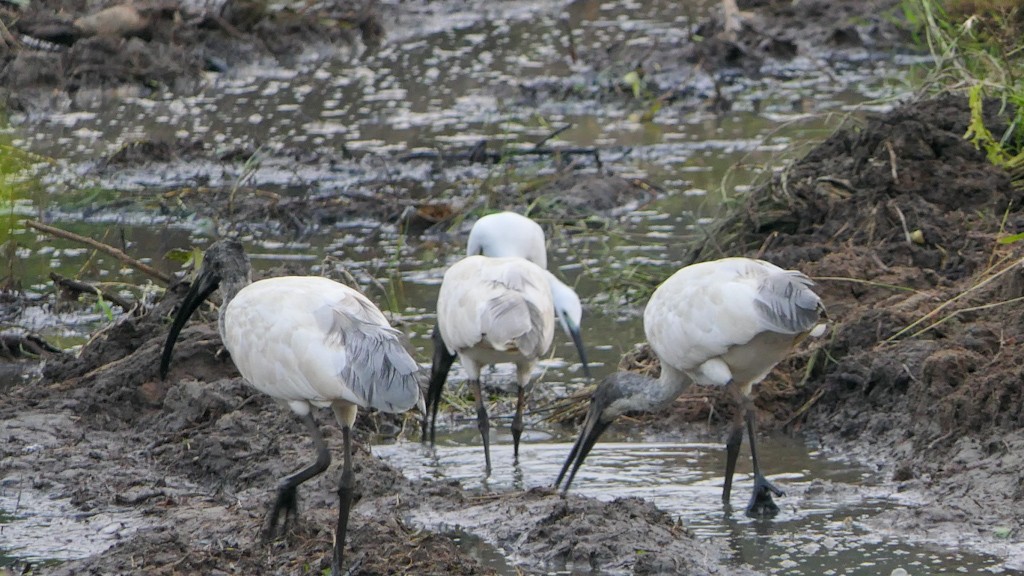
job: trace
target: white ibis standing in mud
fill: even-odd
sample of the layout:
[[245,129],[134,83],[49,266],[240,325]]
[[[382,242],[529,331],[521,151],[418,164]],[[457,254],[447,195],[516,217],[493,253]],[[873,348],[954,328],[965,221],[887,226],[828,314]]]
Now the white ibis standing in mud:
[[[487,473],[492,470],[489,448],[489,421],[480,381],[481,368],[494,363],[511,362],[517,366],[517,408],[511,427],[516,459],[523,426],[522,420],[526,395],[533,370],[538,360],[551,346],[554,330],[554,308],[551,293],[544,270],[536,264],[522,258],[493,258],[481,256],[469,256],[451,266],[446,272],[440,288],[437,307],[439,333],[446,353],[458,356],[467,374],[476,405],[479,430],[483,441]],[[435,400],[433,407],[436,416],[436,402],[440,397],[440,387],[432,380],[429,396]]]
[[742,440],[744,420],[749,434],[755,486],[745,513],[755,517],[771,517],[779,511],[771,496],[785,494],[763,476],[758,462],[755,441],[755,413],[750,395],[752,388],[808,334],[819,335],[824,331],[825,310],[808,277],[798,271],[786,270],[764,261],[742,258],[728,258],[684,267],[659,286],[649,300],[644,315],[645,337],[662,364],[660,380],[634,373],[618,372],[604,379],[593,394],[584,425],[555,483],[568,490],[578,469],[604,430],[618,417],[627,412],[656,410],[670,405],[693,381],[703,385],[726,386],[740,407],[728,437],[723,502],[728,506],[735,467]]
[[[586,377],[591,376],[580,332],[582,305],[575,291],[546,270],[547,262],[544,232],[540,225],[528,217],[512,212],[501,212],[484,216],[477,220],[469,233],[467,256],[480,255],[490,257],[517,257],[524,258],[542,268],[551,292],[555,315],[564,331],[572,340],[577,349]],[[427,410],[422,423],[422,440],[435,441],[436,418],[444,385],[456,355],[446,344],[439,327],[435,327],[432,336],[434,347],[432,366],[426,401]]]
[[422,403],[419,366],[409,353],[403,333],[391,327],[379,309],[362,294],[344,285],[321,277],[279,277],[251,283],[251,267],[240,242],[225,239],[211,245],[172,325],[161,358],[160,375],[165,378],[178,332],[202,301],[220,286],[223,299],[219,314],[219,333],[240,374],[255,388],[288,405],[305,424],[314,441],[317,457],[313,464],[280,480],[264,536],[273,538],[280,518],[282,532],[297,509],[297,486],[328,469],[332,457],[311,411],[315,407],[331,407],[343,431],[344,461],[339,487],[340,506],[331,567],[333,576],[339,576],[354,485],[351,432],[359,406],[389,412],[402,412]]

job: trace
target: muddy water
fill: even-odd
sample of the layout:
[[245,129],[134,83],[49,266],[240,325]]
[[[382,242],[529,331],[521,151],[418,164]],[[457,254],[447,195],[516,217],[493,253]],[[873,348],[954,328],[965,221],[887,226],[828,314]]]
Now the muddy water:
[[[891,486],[880,485],[874,471],[826,457],[803,439],[768,437],[759,446],[771,461],[772,478],[788,495],[777,500],[783,510],[772,522],[747,519],[742,512],[750,485],[750,471],[741,457],[733,498],[734,511],[725,511],[720,500],[725,455],[721,443],[709,438],[698,441],[637,441],[610,434],[606,442],[599,443],[578,475],[572,491],[604,500],[630,496],[646,498],[681,518],[692,532],[728,543],[730,564],[751,566],[764,573],[814,575],[840,574],[874,576],[902,568],[912,574],[1020,574],[1024,572],[1007,568],[1000,559],[934,543],[909,541],[880,533],[869,520],[884,509],[915,506],[913,496],[894,492]],[[496,469],[488,479],[482,475],[482,453],[473,427],[445,437],[433,451],[409,442],[375,447],[375,452],[414,478],[456,478],[467,488],[500,491],[552,486],[573,440],[535,430],[529,443],[521,446],[521,466],[514,466],[509,435],[500,429],[497,444],[491,447]],[[487,518],[438,515],[427,509],[414,514],[415,521],[436,530],[486,531]],[[504,558],[494,564],[506,574],[515,574]],[[489,550],[485,543],[473,540],[474,545]],[[568,566],[561,573],[575,573]]]
[[[94,108],[42,118],[14,117],[10,134],[14,144],[57,161],[39,168],[44,187],[6,200],[2,228],[13,230],[23,250],[14,271],[31,294],[45,294],[51,269],[72,276],[88,264],[104,282],[140,284],[144,277],[61,239],[54,242],[18,229],[16,218],[48,213],[64,227],[121,246],[170,272],[177,266],[161,259],[166,250],[205,243],[211,224],[195,220],[189,210],[160,214],[138,192],[187,186],[230,186],[241,181],[288,197],[372,192],[374,183],[406,177],[467,192],[494,175],[491,167],[437,167],[428,162],[395,162],[396,157],[422,149],[464,149],[483,137],[513,147],[535,143],[566,123],[573,127],[557,136],[558,145],[601,147],[605,168],[622,176],[643,176],[668,192],[656,202],[621,217],[609,231],[574,230],[552,241],[552,264],[588,301],[584,331],[597,377],[613,370],[621,354],[643,338],[636,304],[621,303],[605,279],[650,266],[667,276],[678,265],[676,243],[699,234],[699,225],[741,194],[766,163],[827,132],[844,115],[901,93],[904,62],[864,57],[820,75],[817,62],[798,61],[779,75],[734,83],[724,88],[733,105],[728,113],[714,114],[698,103],[714,88],[696,76],[694,105],[665,107],[648,123],[638,119],[650,103],[584,97],[533,101],[508,87],[524,84],[539,92],[593,83],[584,70],[564,61],[561,13],[548,3],[509,2],[489,14],[450,14],[421,22],[372,57],[358,60],[344,50],[328,59],[309,57],[288,68],[255,66],[210,79],[210,88],[194,98],[98,100]],[[601,498],[639,494],[678,514],[698,533],[728,541],[735,561],[778,574],[886,574],[900,566],[912,574],[1000,572],[1000,560],[889,537],[865,522],[882,508],[913,505],[867,470],[826,458],[802,440],[766,440],[762,456],[790,492],[778,520],[759,524],[737,515],[724,516],[719,499],[722,456],[717,439],[637,443],[611,437],[596,448],[576,483],[578,492]],[[257,269],[298,262],[313,273],[349,271],[381,306],[402,317],[422,359],[429,358],[430,318],[444,264],[460,256],[464,237],[454,234],[450,244],[402,238],[394,227],[356,221],[301,239],[270,227],[245,230]],[[444,438],[434,454],[416,445],[383,446],[378,452],[414,477],[457,477],[470,489],[511,490],[551,484],[572,439],[536,423],[525,437],[522,469],[512,469],[507,437],[497,438],[495,474],[484,484],[475,430],[465,422],[454,422],[458,432]],[[659,34],[679,34],[700,8],[653,2],[578,2],[567,17],[584,45],[648,42]],[[96,161],[137,140],[164,141],[198,140],[218,150],[257,150],[256,162],[169,162],[107,171]],[[44,300],[18,316],[17,323],[70,348],[107,320],[102,310],[61,312]],[[544,385],[555,395],[582,383],[571,345],[560,337],[551,358],[542,364]],[[61,515],[22,492],[16,505],[5,499],[5,533],[32,534],[29,526]],[[96,550],[65,550],[29,536],[19,555],[58,559]],[[468,518],[436,518],[425,512],[416,520],[431,528],[473,527]],[[499,565],[502,556],[467,535],[466,542]],[[543,164],[519,168],[522,179],[553,169]],[[612,70],[601,80],[612,84],[628,70]],[[296,154],[331,162],[295,162]],[[507,369],[488,377],[507,382]],[[734,496],[742,506],[743,482]]]

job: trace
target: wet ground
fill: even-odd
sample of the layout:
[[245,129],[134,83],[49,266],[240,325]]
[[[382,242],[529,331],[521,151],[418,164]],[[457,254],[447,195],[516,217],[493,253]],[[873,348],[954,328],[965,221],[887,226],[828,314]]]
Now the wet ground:
[[[474,11],[443,4],[363,7],[317,4],[248,23],[237,13],[222,24],[193,7],[168,20],[175,33],[123,40],[131,65],[161,53],[174,81],[115,75],[129,66],[114,60],[104,73],[68,75],[109,50],[110,37],[48,51],[6,49],[3,80],[22,147],[55,160],[58,170],[42,171],[45,190],[69,195],[50,213],[65,221],[126,222],[119,214],[149,214],[145,224],[163,229],[146,245],[108,235],[104,241],[150,257],[191,243],[200,230],[242,233],[253,247],[276,258],[257,262],[262,275],[314,271],[343,278],[348,272],[380,302],[403,301],[402,285],[436,282],[437,270],[404,260],[443,261],[458,252],[445,247],[479,210],[530,205],[556,237],[566,276],[577,276],[595,321],[622,332],[623,341],[595,352],[606,373],[638,337],[632,294],[668,267],[725,254],[758,254],[816,277],[835,323],[831,338],[800,351],[760,388],[761,423],[815,443],[817,455],[857,461],[866,471],[828,483],[824,471],[790,477],[793,510],[812,510],[820,493],[841,515],[812,530],[822,538],[781,547],[770,562],[745,550],[764,543],[734,535],[774,528],[743,523],[732,535],[694,520],[651,492],[612,500],[584,489],[563,499],[544,488],[567,445],[557,444],[507,481],[497,474],[489,487],[460,469],[457,434],[430,453],[418,445],[416,418],[362,418],[356,473],[362,493],[350,534],[350,572],[466,574],[572,572],[727,574],[798,570],[802,573],[871,573],[871,562],[816,564],[810,559],[859,550],[827,542],[843,531],[860,532],[862,550],[910,537],[933,547],[962,546],[930,565],[918,555],[901,565],[915,574],[958,570],[1021,571],[1021,380],[1014,299],[1020,297],[1019,247],[994,243],[999,233],[1018,233],[1020,192],[961,137],[967,128],[966,105],[956,98],[912,103],[884,116],[857,120],[753,191],[710,235],[696,227],[698,217],[673,206],[707,206],[719,183],[701,182],[700,157],[745,143],[703,135],[688,148],[655,143],[659,126],[691,122],[727,125],[731,114],[795,119],[825,103],[800,97],[858,67],[883,69],[906,39],[888,17],[892,3],[753,2],[739,36],[722,35],[722,19],[672,12],[657,3],[616,7],[636,17],[607,17],[601,4],[583,2],[563,8],[518,2]],[[214,326],[195,322],[183,333],[174,370],[165,383],[154,372],[168,317],[183,292],[180,285],[167,292],[126,290],[149,306],[98,333],[74,355],[47,355],[40,378],[6,385],[0,407],[0,509],[17,516],[30,509],[37,527],[7,526],[4,549],[59,531],[62,539],[31,557],[70,561],[35,569],[47,573],[318,573],[328,565],[337,465],[303,488],[302,522],[284,538],[267,544],[257,538],[273,482],[308,459],[308,442],[299,424],[240,380],[229,363],[218,357]],[[64,260],[138,286],[149,278],[60,246],[9,261],[8,280],[32,279],[3,297],[4,323],[29,324],[26,311],[49,305],[44,271]],[[703,425],[702,450],[712,451],[731,407],[708,393],[656,418],[635,420],[648,440],[670,435],[676,451],[696,441],[678,434]],[[620,261],[592,247],[644,220],[647,241],[658,239],[675,249],[646,252],[635,247]],[[546,365],[560,385],[537,391],[537,408],[585,384],[566,352]],[[430,308],[391,306],[397,325],[411,332],[423,358]],[[218,123],[199,121],[209,113],[259,102],[250,86],[257,69],[267,106]],[[849,492],[906,502],[867,514],[838,504]],[[529,108],[573,126],[556,139],[561,151],[537,145],[559,127],[522,119]],[[56,72],[19,84],[15,75],[32,57],[58,63]],[[526,56],[474,69],[499,54],[503,38],[523,38]],[[575,431],[540,423],[531,433],[566,442]],[[105,325],[103,312],[79,312],[83,327]],[[622,285],[599,284],[604,257]],[[892,336],[946,302],[952,302],[907,333]],[[374,46],[374,21],[384,27],[388,41]],[[426,477],[415,470],[435,458],[442,464]],[[438,87],[471,83],[470,97]],[[18,216],[48,216],[37,198],[29,211]],[[284,263],[281,254],[328,254]],[[152,118],[143,134],[133,127],[141,113]],[[600,466],[580,484],[601,484]],[[39,2],[32,17],[45,22],[47,5]],[[715,502],[715,475],[702,490]],[[327,425],[328,442],[339,443],[338,430]],[[642,63],[642,80],[624,81]],[[659,459],[648,452],[625,464]],[[410,79],[402,67],[427,73]],[[155,262],[173,272],[178,262]]]

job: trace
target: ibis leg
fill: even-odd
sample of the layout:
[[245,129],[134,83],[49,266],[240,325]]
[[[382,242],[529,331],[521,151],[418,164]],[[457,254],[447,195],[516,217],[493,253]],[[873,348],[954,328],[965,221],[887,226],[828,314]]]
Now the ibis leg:
[[523,417],[525,402],[526,391],[524,386],[517,386],[517,403],[516,412],[512,422],[511,429],[514,446],[514,461],[518,462],[520,438],[524,429],[523,421]]
[[297,514],[297,487],[304,482],[326,470],[330,464],[331,458],[327,445],[317,424],[310,412],[301,418],[313,440],[317,453],[316,461],[312,465],[282,479],[279,484],[276,498],[270,512],[267,525],[264,531],[264,538],[273,538],[277,532],[278,524],[282,511],[284,515],[281,524],[281,533],[285,530],[291,518]]
[[345,462],[342,466],[341,473],[341,481],[338,485],[338,527],[334,535],[334,556],[331,560],[331,576],[341,576],[341,564],[345,557],[345,534],[348,529],[348,513],[352,508],[352,494],[355,488],[355,476],[352,471],[352,428],[348,426],[342,426],[341,431],[345,446]]
[[744,406],[744,414],[749,434],[751,456],[754,475],[754,487],[752,496],[747,507],[746,514],[751,517],[761,517],[770,518],[775,516],[779,511],[779,507],[774,503],[772,495],[783,497],[785,493],[765,478],[761,472],[757,456],[755,433],[756,417],[752,404],[748,399]]
[[342,576],[341,568],[343,561],[344,550],[347,528],[354,492],[354,474],[352,464],[353,457],[352,453],[351,430],[350,426],[343,426],[344,462],[338,491],[339,497],[339,511],[332,562],[332,576]]
[[486,473],[488,474],[492,471],[489,447],[489,432],[490,428],[488,416],[479,378],[470,380],[470,386],[475,398],[477,413],[477,424],[482,438],[485,454]]
[[421,439],[424,443],[429,439],[432,446],[435,442],[436,420],[438,410],[444,385],[456,356],[449,352],[443,340],[439,327],[435,325],[432,334],[432,340],[434,348],[432,361],[431,372],[425,404],[426,409],[421,427]]
[[722,498],[723,503],[729,504],[734,473],[743,438],[743,420],[738,417],[731,428],[726,444],[726,467]]

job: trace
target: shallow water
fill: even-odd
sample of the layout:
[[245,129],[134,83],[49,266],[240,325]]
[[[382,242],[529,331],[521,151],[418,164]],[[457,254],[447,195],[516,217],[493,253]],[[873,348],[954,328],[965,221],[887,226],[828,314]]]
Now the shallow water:
[[[916,505],[910,496],[896,493],[893,488],[877,484],[877,474],[856,465],[828,458],[802,440],[784,436],[764,437],[758,446],[765,459],[769,478],[788,494],[776,500],[782,511],[771,521],[749,519],[742,513],[752,484],[746,451],[741,454],[732,495],[733,512],[726,512],[721,501],[724,461],[723,444],[705,441],[655,442],[625,442],[610,431],[607,440],[598,443],[575,479],[572,492],[605,500],[633,496],[652,500],[663,509],[679,517],[694,534],[723,541],[729,563],[747,566],[769,574],[875,576],[903,567],[910,574],[1024,574],[991,557],[909,539],[882,536],[864,523],[882,510]],[[458,479],[467,489],[493,491],[518,490],[553,485],[571,447],[572,439],[528,430],[520,447],[520,466],[513,465],[510,435],[500,428],[491,448],[494,469],[490,477],[484,478],[482,449],[474,427],[440,439],[434,451],[411,442],[375,446],[373,451],[413,479]],[[421,510],[413,515],[414,521],[435,529],[472,531],[474,519]],[[504,561],[492,563],[506,574],[516,574]],[[475,545],[487,548],[486,542],[474,541]],[[552,573],[575,573],[570,568]]]
[[[45,216],[67,229],[111,243],[169,273],[179,266],[162,258],[168,250],[206,244],[212,226],[183,209],[160,214],[151,192],[191,186],[226,187],[241,182],[286,196],[372,194],[383,181],[403,178],[458,192],[474,191],[495,174],[493,168],[394,161],[401,155],[423,149],[464,150],[483,137],[510,147],[529,146],[569,123],[554,145],[599,147],[608,172],[655,182],[668,193],[656,202],[620,216],[609,230],[573,230],[551,241],[551,264],[587,301],[583,331],[596,378],[613,370],[621,355],[643,339],[638,303],[620,304],[605,280],[644,267],[666,278],[678,265],[679,247],[725,204],[735,201],[772,160],[795,157],[805,142],[825,136],[844,115],[885,108],[907,89],[901,79],[911,58],[862,57],[820,73],[821,62],[798,61],[781,73],[726,86],[730,112],[718,115],[699,105],[666,106],[648,123],[638,119],[647,105],[587,96],[532,101],[510,86],[545,88],[595,84],[587,71],[564,60],[560,9],[552,2],[503,2],[483,13],[458,11],[423,21],[370,58],[358,61],[343,51],[334,58],[300,60],[294,68],[251,67],[210,79],[209,88],[193,98],[98,100],[95,107],[45,118],[15,117],[3,136],[15,145],[56,161],[34,168],[43,185],[0,198],[0,230],[12,232],[21,249],[12,270],[30,294],[42,297],[51,289],[47,274],[54,271],[111,283],[144,284],[144,276],[70,242],[51,239],[20,229],[19,218]],[[573,489],[602,499],[637,494],[681,516],[697,533],[725,540],[735,561],[775,574],[885,574],[899,566],[914,574],[999,572],[999,561],[878,536],[859,522],[885,508],[914,504],[894,499],[867,470],[825,458],[801,441],[778,438],[765,441],[762,456],[790,492],[780,517],[769,524],[723,515],[719,499],[723,454],[716,442],[616,442],[613,435],[596,447]],[[450,244],[402,238],[394,225],[350,221],[302,238],[267,226],[244,230],[257,269],[297,261],[315,274],[348,270],[379,305],[402,317],[422,360],[430,357],[429,333],[437,288],[446,265],[462,255],[464,238],[455,234]],[[471,489],[509,490],[551,484],[573,440],[562,431],[530,430],[523,448],[524,469],[514,473],[507,437],[494,445],[495,472],[484,487],[481,481],[482,458],[473,427],[444,438],[433,456],[410,444],[381,447],[377,451],[414,477],[457,477]],[[581,46],[636,45],[685,29],[700,8],[653,0],[642,2],[576,2],[568,15]],[[110,539],[85,549],[68,543],[86,541],[60,520],[69,508],[21,489],[17,503],[6,485],[0,507],[4,547],[18,546],[21,557],[61,559],[93,553]],[[197,139],[217,149],[257,149],[256,162],[175,162],[101,171],[97,160],[140,138],[164,142]],[[107,319],[102,310],[64,312],[45,298],[5,321],[39,332],[64,348],[80,344]],[[552,357],[542,364],[542,380],[556,395],[583,382],[572,345],[558,332]],[[516,169],[523,180],[555,169],[541,162]],[[696,80],[693,98],[699,102],[714,88]],[[733,494],[737,507],[744,505],[745,478]],[[608,70],[600,82],[613,84],[624,71]],[[494,550],[480,552],[500,564]]]

